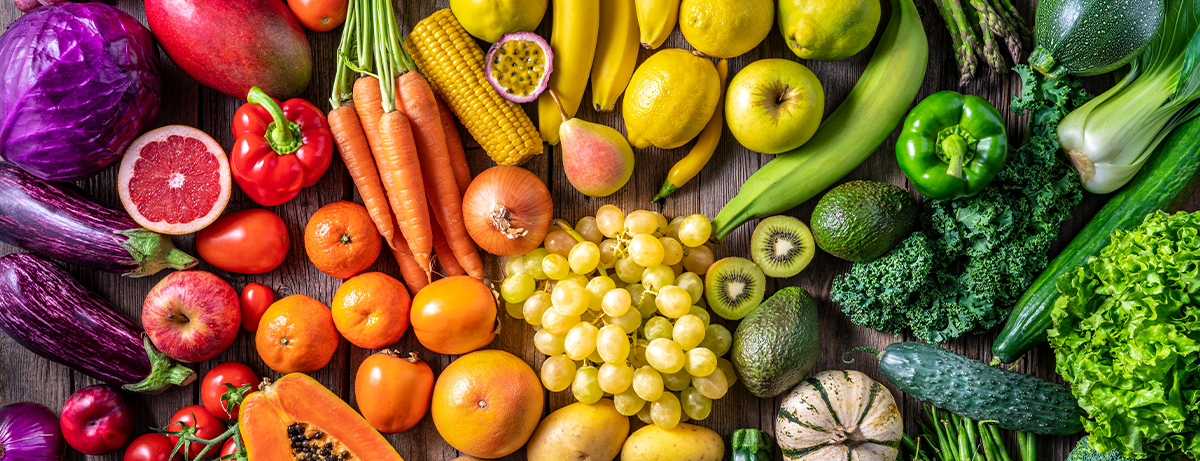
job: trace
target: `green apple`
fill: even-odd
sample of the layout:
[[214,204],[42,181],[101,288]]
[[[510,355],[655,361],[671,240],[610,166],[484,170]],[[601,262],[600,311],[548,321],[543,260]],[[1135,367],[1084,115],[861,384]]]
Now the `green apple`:
[[777,154],[789,151],[801,146],[811,138],[819,126],[824,110],[824,94],[819,80],[808,68],[797,62],[785,59],[763,59],[750,64],[737,73],[729,84],[725,106],[726,122],[738,142],[752,151],[769,154]]

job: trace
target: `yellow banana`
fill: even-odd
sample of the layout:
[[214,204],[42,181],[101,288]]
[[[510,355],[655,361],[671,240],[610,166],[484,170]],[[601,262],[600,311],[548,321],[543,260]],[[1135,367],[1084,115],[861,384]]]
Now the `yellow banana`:
[[636,0],[636,11],[640,32],[640,41],[643,47],[651,49],[656,49],[664,43],[676,25],[679,13],[681,0]]
[[[553,0],[553,27],[550,45],[554,54],[553,72],[550,77],[549,88],[557,94],[568,117],[574,117],[580,105],[587,86],[598,37],[601,0]],[[559,127],[563,120],[555,102],[547,89],[538,98],[539,120],[539,130],[543,139],[553,145],[559,143]]]
[[598,111],[609,111],[613,109],[619,96],[625,89],[635,69],[639,44],[638,26],[635,10],[635,0],[601,0],[599,37],[591,72],[591,85],[593,100],[593,107]]

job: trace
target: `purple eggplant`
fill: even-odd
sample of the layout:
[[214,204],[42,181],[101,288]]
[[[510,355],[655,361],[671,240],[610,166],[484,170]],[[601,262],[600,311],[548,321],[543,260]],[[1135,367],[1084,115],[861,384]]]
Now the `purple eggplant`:
[[35,177],[10,164],[0,162],[0,241],[23,248],[36,254],[70,263],[134,277],[151,275],[165,268],[181,270],[195,266],[198,262],[196,258],[174,247],[169,237],[148,230],[138,225],[127,213],[100,205],[69,184],[48,182]]
[[0,257],[0,328],[22,346],[39,355],[68,366],[97,379],[133,392],[158,393],[174,385],[186,385],[197,378],[192,370],[168,357],[156,349],[140,327],[117,312],[100,296],[86,289],[54,263],[30,254],[14,253]]

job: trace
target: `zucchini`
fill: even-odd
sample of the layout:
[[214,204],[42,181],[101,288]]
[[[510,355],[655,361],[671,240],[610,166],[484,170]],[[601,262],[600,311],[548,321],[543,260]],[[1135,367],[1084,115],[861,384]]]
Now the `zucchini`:
[[1112,71],[1128,63],[1142,52],[1162,25],[1165,7],[1163,0],[1041,0],[1037,6],[1035,24],[1035,48],[1029,58],[1029,65],[1049,78],[1056,79],[1068,74],[1084,76],[1097,75]]
[[935,345],[919,342],[897,342],[889,345],[881,352],[865,348],[855,349],[870,351],[880,357],[879,367],[883,375],[901,390],[924,402],[976,421],[995,421],[999,428],[1045,435],[1071,435],[1083,430],[1081,418],[1085,415],[1068,387],[1051,383],[1036,377],[1011,371],[962,356]]
[[1015,305],[1003,329],[993,344],[992,354],[1002,362],[1009,363],[1046,340],[1046,332],[1052,323],[1050,315],[1053,305],[1060,295],[1055,282],[1062,275],[1085,263],[1088,258],[1099,254],[1110,242],[1110,235],[1117,230],[1130,230],[1140,225],[1146,216],[1155,211],[1173,212],[1181,208],[1200,183],[1200,126],[1200,119],[1194,119],[1177,128],[1163,142],[1139,173],[1104,206],[1038,277]]

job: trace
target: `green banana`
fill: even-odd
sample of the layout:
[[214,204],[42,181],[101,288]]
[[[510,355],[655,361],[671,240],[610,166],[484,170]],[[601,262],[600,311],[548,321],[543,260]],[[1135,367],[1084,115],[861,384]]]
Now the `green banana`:
[[723,208],[712,222],[713,234],[717,240],[722,240],[747,220],[778,214],[802,204],[844,177],[869,157],[886,139],[901,121],[914,100],[925,76],[928,58],[928,41],[913,0],[892,0],[892,15],[880,41],[862,76],[845,100],[818,129],[808,142],[795,150],[781,154],[762,167],[745,182],[737,195]]

